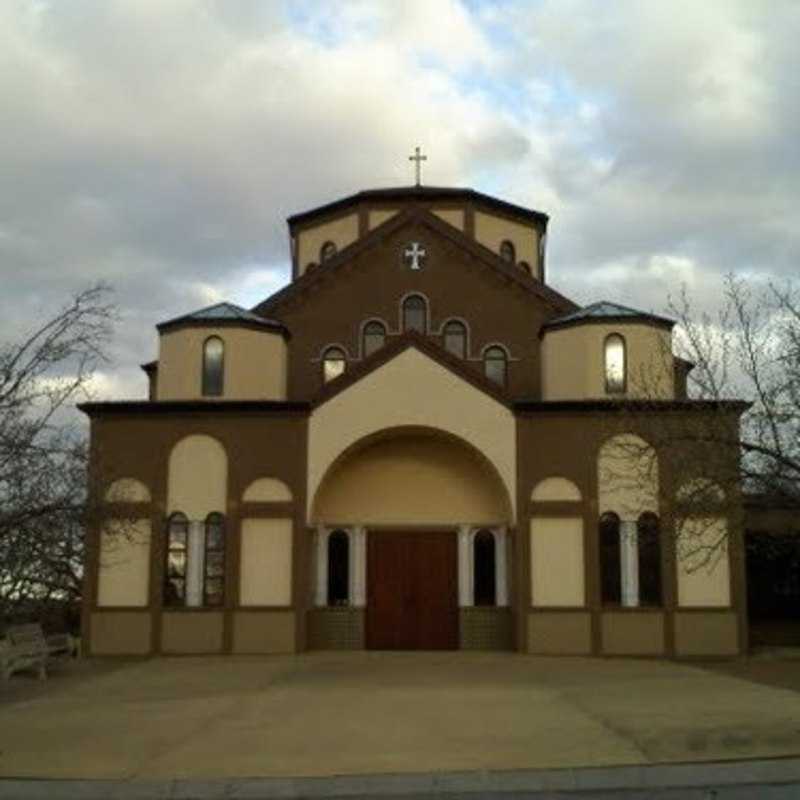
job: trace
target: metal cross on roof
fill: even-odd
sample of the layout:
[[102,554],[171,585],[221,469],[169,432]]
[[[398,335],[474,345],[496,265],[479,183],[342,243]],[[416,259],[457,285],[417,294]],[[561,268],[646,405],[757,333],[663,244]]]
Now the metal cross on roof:
[[418,145],[415,149],[415,154],[409,157],[410,160],[415,162],[415,185],[420,186],[421,184],[421,162],[427,160],[427,156],[421,154],[421,149]]

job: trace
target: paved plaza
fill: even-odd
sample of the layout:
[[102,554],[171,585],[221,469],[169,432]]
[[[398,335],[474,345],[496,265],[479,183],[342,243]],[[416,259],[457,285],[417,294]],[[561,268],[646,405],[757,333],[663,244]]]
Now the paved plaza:
[[0,777],[197,779],[269,776],[319,776],[633,765],[791,756],[800,754],[800,694],[788,675],[800,672],[797,660],[770,686],[768,664],[751,680],[736,663],[705,667],[663,661],[528,657],[514,654],[459,653],[316,653],[276,657],[189,657],[122,662],[84,662],[42,684],[18,675],[0,689]]

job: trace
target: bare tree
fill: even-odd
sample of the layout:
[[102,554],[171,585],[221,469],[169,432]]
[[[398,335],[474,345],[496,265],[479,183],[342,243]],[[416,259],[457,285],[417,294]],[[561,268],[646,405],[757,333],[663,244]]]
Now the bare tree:
[[694,363],[690,376],[690,397],[715,402],[744,398],[752,404],[744,411],[738,431],[714,425],[696,440],[736,447],[741,452],[740,476],[746,490],[788,499],[800,499],[800,297],[791,285],[780,287],[771,283],[760,289],[752,289],[745,280],[728,275],[725,283],[723,307],[716,319],[694,313],[685,290],[669,308],[678,321],[676,343],[680,355]]
[[109,288],[99,285],[80,292],[52,318],[20,342],[0,344],[0,611],[6,617],[18,609],[55,600],[68,603],[80,597],[85,527],[92,495],[87,489],[87,433],[70,410],[77,400],[88,397],[91,378],[104,357],[115,312],[108,300]]
[[[612,403],[604,435],[633,434],[618,445],[620,468],[609,467],[604,478],[607,483],[634,492],[654,483],[653,469],[657,469],[661,509],[670,509],[678,554],[698,568],[711,565],[728,543],[729,531],[741,529],[743,520],[742,493],[756,494],[777,505],[800,501],[800,297],[793,287],[767,284],[755,290],[744,280],[729,275],[725,280],[721,308],[716,316],[696,312],[686,289],[669,301],[668,312],[677,322],[672,343],[677,355],[676,375],[690,366],[685,398],[672,401],[663,394],[665,364],[674,365],[673,351],[657,353],[653,364],[640,365],[632,380],[635,398]],[[729,523],[719,526],[721,517]]]

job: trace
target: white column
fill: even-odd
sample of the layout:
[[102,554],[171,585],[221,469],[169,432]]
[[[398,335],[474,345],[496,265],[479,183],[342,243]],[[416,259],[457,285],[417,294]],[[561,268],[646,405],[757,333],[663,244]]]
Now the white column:
[[635,607],[639,605],[638,543],[637,526],[636,521],[622,521],[620,527],[620,552],[621,574],[621,601],[623,607]]
[[351,549],[351,590],[350,601],[352,606],[360,608],[366,606],[366,530],[362,525],[351,529],[350,537]]
[[507,558],[507,530],[504,528],[498,528],[494,530],[495,542],[495,573],[496,587],[496,605],[499,607],[504,607],[508,605],[508,581]]
[[327,606],[328,563],[327,550],[328,531],[324,527],[318,526],[316,533],[316,578],[315,605],[319,607]]
[[205,522],[196,520],[189,523],[187,548],[186,602],[188,607],[198,607],[203,605],[205,542]]
[[469,607],[474,605],[473,565],[472,560],[472,533],[470,525],[460,525],[458,532],[458,567],[459,607]]

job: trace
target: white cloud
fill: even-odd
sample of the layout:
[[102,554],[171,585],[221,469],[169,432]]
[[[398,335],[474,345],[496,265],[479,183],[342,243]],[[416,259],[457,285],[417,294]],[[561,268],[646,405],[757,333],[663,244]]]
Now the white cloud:
[[763,5],[741,0],[670,3],[630,0],[599,6],[590,0],[465,4],[455,0],[321,4],[265,3],[260,0],[106,0],[72,5],[14,0],[0,7],[0,160],[6,172],[0,188],[0,274],[6,279],[0,340],[63,302],[64,294],[101,278],[114,284],[124,313],[113,353],[122,382],[100,381],[98,391],[115,394],[141,385],[137,364],[154,356],[156,322],[223,298],[250,305],[273,291],[289,276],[285,216],[362,188],[411,183],[408,151],[418,143],[428,152],[426,183],[471,185],[552,214],[548,273],[555,284],[587,302],[602,296],[660,311],[668,286],[685,279],[703,302],[713,300],[716,277],[728,269],[791,275],[800,259],[799,194],[800,76],[800,5],[778,0]]

